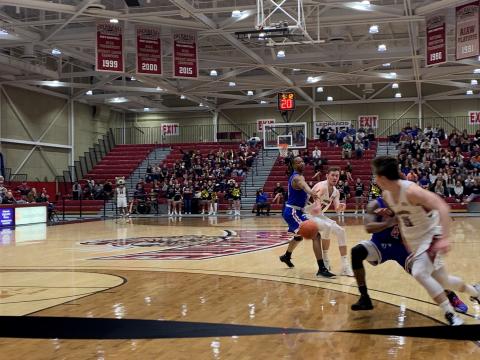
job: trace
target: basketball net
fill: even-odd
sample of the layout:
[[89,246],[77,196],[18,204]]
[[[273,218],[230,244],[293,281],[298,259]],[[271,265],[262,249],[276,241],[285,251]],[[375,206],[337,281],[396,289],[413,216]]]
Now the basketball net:
[[283,158],[287,157],[288,151],[288,144],[278,144],[278,148],[280,156]]

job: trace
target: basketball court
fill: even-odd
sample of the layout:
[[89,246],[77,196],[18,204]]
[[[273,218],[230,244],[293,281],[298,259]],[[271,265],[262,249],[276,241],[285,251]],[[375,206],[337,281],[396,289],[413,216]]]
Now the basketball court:
[[[454,339],[456,329],[443,325],[443,316],[422,288],[396,264],[388,263],[376,268],[367,265],[367,278],[375,306],[373,311],[353,313],[349,306],[358,299],[354,278],[319,279],[315,277],[316,267],[310,241],[304,241],[293,256],[295,268],[289,269],[278,260],[288,240],[283,221],[278,215],[267,219],[217,217],[137,219],[125,224],[105,221],[49,227],[35,239],[23,239],[18,230],[1,233],[2,245],[0,249],[1,279],[0,312],[3,356],[34,359],[91,358],[202,358],[344,358],[353,356],[360,359],[371,358],[373,347],[377,357],[415,359],[428,357],[474,359],[480,354],[478,343],[472,340],[478,335],[477,327],[470,335],[464,327],[460,336],[467,340]],[[477,280],[476,255],[480,249],[480,241],[476,234],[480,221],[476,218],[456,217],[452,231],[453,250],[447,259],[447,268],[471,281]],[[348,246],[368,237],[358,219],[346,217]],[[464,318],[467,324],[478,324],[480,309],[464,298],[470,309]],[[333,272],[340,269],[339,255],[332,250]],[[22,321],[11,320],[8,316],[25,316]]]

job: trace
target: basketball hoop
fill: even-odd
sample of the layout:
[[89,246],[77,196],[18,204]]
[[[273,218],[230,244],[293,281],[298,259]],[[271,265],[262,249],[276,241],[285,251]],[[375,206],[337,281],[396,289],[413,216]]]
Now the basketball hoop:
[[283,158],[287,157],[288,152],[288,148],[289,148],[288,144],[282,143],[280,144],[278,144],[279,155]]

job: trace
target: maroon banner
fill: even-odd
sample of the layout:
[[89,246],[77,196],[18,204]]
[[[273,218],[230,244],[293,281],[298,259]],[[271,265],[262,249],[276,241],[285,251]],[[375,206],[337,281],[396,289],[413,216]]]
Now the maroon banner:
[[456,59],[458,60],[480,55],[479,54],[479,1],[473,2],[456,8]]
[[198,78],[198,54],[197,37],[196,33],[182,31],[173,33],[173,76],[181,78]]
[[124,72],[123,38],[123,29],[121,25],[102,22],[97,23],[96,48],[96,71],[118,72],[120,73]]
[[137,53],[136,64],[136,71],[138,74],[157,75],[162,75],[162,67],[161,44],[160,33],[159,29],[144,27],[136,27],[136,34]]
[[427,17],[426,22],[426,65],[428,66],[440,64],[446,62],[446,57],[447,53],[446,46],[446,25],[445,16],[442,14],[438,14]]

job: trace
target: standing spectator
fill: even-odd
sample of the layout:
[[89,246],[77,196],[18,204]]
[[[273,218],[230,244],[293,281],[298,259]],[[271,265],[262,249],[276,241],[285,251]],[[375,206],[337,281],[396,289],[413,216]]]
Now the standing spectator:
[[364,147],[363,143],[359,140],[356,140],[355,143],[355,151],[356,157],[357,159],[361,159],[363,156]]
[[166,188],[167,208],[169,217],[174,215],[174,208],[173,204],[175,193],[175,188],[172,181],[170,181],[166,187]]
[[[339,181],[337,185],[337,189],[339,190],[340,197],[339,199],[341,203],[345,203],[345,205],[347,201],[350,196],[350,189],[347,182]],[[344,210],[342,210],[339,215],[344,215]]]
[[352,144],[348,141],[344,143],[342,147],[342,159],[349,159],[351,158],[352,150]]
[[234,187],[231,191],[231,195],[233,200],[234,212],[234,214],[239,216],[240,215],[241,205],[241,200],[242,192],[240,186],[237,182],[235,182]]
[[318,145],[317,147],[316,145],[312,153],[312,158],[314,162],[317,161],[319,161],[321,158],[321,150],[318,149]]
[[273,193],[274,197],[272,202],[278,204],[283,203],[285,199],[285,190],[278,181],[273,191]]
[[264,192],[263,188],[261,188],[257,191],[256,196],[256,216],[260,216],[261,210],[266,209],[267,213],[265,214],[270,217],[270,209],[271,207],[269,202],[268,201],[268,193]]
[[191,214],[192,210],[192,206],[193,190],[192,182],[190,180],[183,188],[183,193],[184,209],[184,213],[187,214]]
[[180,184],[176,184],[174,188],[173,205],[174,211],[174,215],[179,215],[181,218],[182,212],[182,204],[183,200],[182,195],[182,190],[180,186]]
[[355,214],[359,213],[358,212],[359,206],[362,210],[362,214],[366,213],[365,212],[364,205],[364,200],[363,202],[365,188],[360,178],[357,178],[355,184]]

